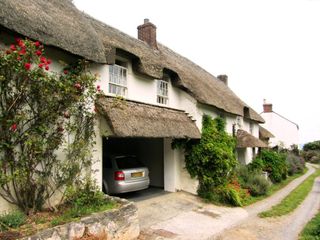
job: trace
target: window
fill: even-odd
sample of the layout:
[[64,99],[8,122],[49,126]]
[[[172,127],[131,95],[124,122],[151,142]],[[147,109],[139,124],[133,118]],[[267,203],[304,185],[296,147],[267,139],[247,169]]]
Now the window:
[[166,105],[168,104],[168,82],[163,80],[158,80],[157,83],[157,103],[163,104]]
[[254,126],[252,122],[250,122],[249,127],[250,133],[253,134]]
[[137,168],[146,167],[134,156],[120,156],[115,158],[117,165],[119,169],[126,169]]
[[237,128],[241,129],[243,125],[243,118],[241,116],[237,116],[236,119],[236,124]]
[[125,96],[127,92],[127,68],[117,65],[110,65],[109,68],[109,93],[122,96]]

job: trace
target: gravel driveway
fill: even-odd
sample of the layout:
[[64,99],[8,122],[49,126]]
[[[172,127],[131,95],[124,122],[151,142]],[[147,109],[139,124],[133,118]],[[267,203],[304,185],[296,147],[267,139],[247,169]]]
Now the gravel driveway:
[[298,239],[298,235],[305,225],[317,212],[320,208],[320,178],[317,178],[315,182],[312,190],[310,193],[300,206],[292,213],[286,216],[271,218],[259,218],[256,214],[267,209],[278,202],[284,197],[308,176],[314,172],[313,168],[309,169],[308,173],[301,178],[297,179],[284,189],[273,196],[263,201],[251,206],[245,208],[249,214],[248,218],[242,221],[232,228],[223,232],[220,235],[212,238],[218,240],[229,240],[233,239],[242,240],[292,240]]

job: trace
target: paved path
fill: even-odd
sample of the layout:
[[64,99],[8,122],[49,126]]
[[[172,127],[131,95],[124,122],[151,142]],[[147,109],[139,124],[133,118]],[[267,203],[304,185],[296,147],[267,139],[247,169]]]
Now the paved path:
[[[199,198],[193,195],[182,192],[173,193],[138,202],[139,216],[142,233],[139,239],[142,240],[175,239],[197,240],[206,239],[217,239],[221,240],[238,239],[254,240],[259,239],[295,239],[294,236],[299,232],[302,227],[314,214],[320,206],[319,198],[320,184],[319,179],[312,192],[298,210],[288,217],[272,219],[261,219],[257,217],[257,213],[267,209],[281,201],[281,200],[305,179],[315,171],[310,166],[308,172],[304,175],[293,181],[287,186],[268,198],[264,200],[245,208],[233,208],[221,207],[205,203]],[[279,235],[270,234],[277,231]],[[310,206],[309,210],[304,206]]]
[[[257,213],[269,208],[263,204],[265,203],[259,203],[255,206],[249,207],[247,209],[250,213],[248,219],[237,224],[237,226],[225,231],[212,239],[223,240],[234,240],[232,239],[243,240],[297,240],[299,234],[305,225],[320,209],[320,178],[317,178],[309,195],[295,211],[290,214],[281,217],[269,218],[258,218]],[[314,172],[314,169],[311,169],[306,176]],[[273,201],[271,205],[275,205]]]

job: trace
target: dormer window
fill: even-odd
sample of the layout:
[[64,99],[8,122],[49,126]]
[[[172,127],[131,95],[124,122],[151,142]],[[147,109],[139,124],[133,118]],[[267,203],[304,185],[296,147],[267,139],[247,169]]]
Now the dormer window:
[[116,64],[114,65],[110,65],[109,68],[109,88],[108,86],[109,93],[119,96],[126,96],[127,92],[127,68],[124,67]]
[[165,105],[169,104],[168,103],[168,81],[162,80],[157,80],[157,103]]

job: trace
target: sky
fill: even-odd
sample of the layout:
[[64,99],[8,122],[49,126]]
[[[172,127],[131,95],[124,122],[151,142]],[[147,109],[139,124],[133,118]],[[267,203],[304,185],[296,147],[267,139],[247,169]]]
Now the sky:
[[281,115],[298,124],[300,129],[299,133],[300,143],[304,143],[320,139],[320,0],[183,0],[119,0],[115,1],[99,0],[73,0],[74,4],[81,10],[101,21],[137,38],[137,26],[142,24],[146,17],[157,26],[157,40],[161,43],[194,62],[215,76],[225,73],[229,78],[229,87],[245,102],[258,112],[262,112],[263,99],[273,104],[273,110]]

